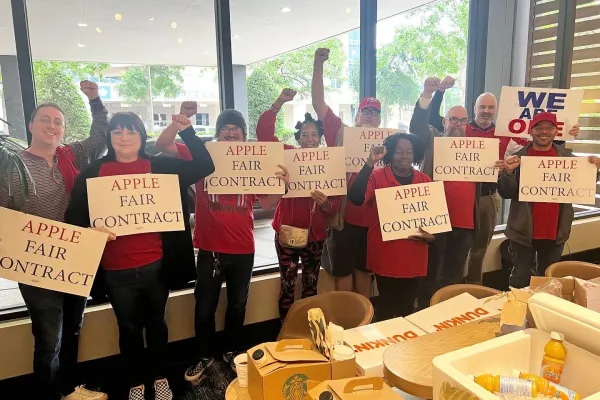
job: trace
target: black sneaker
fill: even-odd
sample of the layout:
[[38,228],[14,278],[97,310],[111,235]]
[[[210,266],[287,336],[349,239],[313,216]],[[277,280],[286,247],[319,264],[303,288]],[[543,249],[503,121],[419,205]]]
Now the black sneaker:
[[195,381],[200,378],[203,374],[214,362],[214,358],[201,358],[197,364],[188,368],[185,373],[184,378],[186,381],[191,382]]
[[129,394],[128,400],[143,400],[145,399],[144,394],[144,385],[139,385],[141,386],[134,387],[130,389]]
[[223,355],[223,360],[230,366],[232,370],[236,372],[236,366],[234,360],[236,356],[240,354],[239,352],[225,352]]
[[155,396],[155,400],[173,400],[173,394],[169,386],[167,379],[163,378],[154,382]]

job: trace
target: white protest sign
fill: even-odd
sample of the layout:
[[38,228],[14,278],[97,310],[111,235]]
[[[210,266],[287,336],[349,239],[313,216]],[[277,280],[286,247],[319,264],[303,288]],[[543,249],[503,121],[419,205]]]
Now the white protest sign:
[[567,134],[573,126],[577,124],[584,93],[584,90],[543,88],[511,87],[503,86],[501,94],[495,131],[495,136],[530,138],[529,125],[535,114],[542,112],[551,112],[556,114],[559,127],[559,131],[556,137],[557,140],[570,140],[574,138]]
[[405,239],[412,235],[419,234],[419,227],[431,234],[452,231],[447,206],[443,181],[425,183],[399,186],[379,189],[375,190],[376,201],[383,241]]
[[133,174],[109,176],[87,179],[88,198],[90,222],[93,227],[104,227],[119,236],[144,233],[171,231],[180,231],[185,229],[181,202],[179,181],[177,175],[163,174]]
[[462,294],[413,314],[406,317],[407,320],[422,329],[428,333],[432,333],[474,321],[494,316],[500,314],[500,310],[489,308],[482,306],[480,301],[473,296],[467,293]]
[[282,143],[278,142],[209,142],[205,144],[210,153],[215,166],[215,172],[205,179],[205,185],[209,194],[285,194],[285,182],[275,176],[276,172],[281,172],[279,165],[284,165],[284,148]]
[[519,201],[528,202],[570,203],[585,204],[595,204],[597,167],[588,161],[587,157],[551,157],[525,156],[521,158],[520,174]]
[[[372,146],[382,145],[384,140],[389,136],[395,133],[404,132],[400,129],[376,128],[361,128],[343,127],[343,145],[346,150],[346,172],[351,173],[359,172],[363,167],[369,157]],[[380,161],[375,167],[379,168],[383,166]]]
[[311,148],[291,150],[285,150],[285,164],[290,174],[290,181],[288,187],[288,192],[284,197],[288,198],[303,197],[310,197],[311,192],[317,190],[328,196],[347,195],[346,172],[344,165],[345,151],[343,147],[327,147],[325,148]]
[[6,279],[33,286],[86,297],[89,295],[102,255],[107,239],[107,234],[15,211],[0,207],[0,257],[0,277]]
[[458,137],[436,137],[434,140],[434,173],[433,180],[438,181],[488,182],[497,182],[498,176],[498,169],[494,167],[495,162],[498,161],[499,147],[499,139],[494,138]]

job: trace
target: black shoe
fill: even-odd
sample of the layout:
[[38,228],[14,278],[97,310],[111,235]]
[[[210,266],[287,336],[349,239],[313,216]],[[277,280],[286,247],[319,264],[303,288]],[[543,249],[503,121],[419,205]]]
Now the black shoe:
[[236,368],[234,360],[236,356],[240,354],[239,352],[225,352],[223,355],[223,360],[230,366],[233,371],[236,371]]
[[185,373],[184,378],[186,381],[191,382],[195,381],[200,378],[203,374],[214,362],[214,358],[204,358],[200,359],[198,363],[188,368]]

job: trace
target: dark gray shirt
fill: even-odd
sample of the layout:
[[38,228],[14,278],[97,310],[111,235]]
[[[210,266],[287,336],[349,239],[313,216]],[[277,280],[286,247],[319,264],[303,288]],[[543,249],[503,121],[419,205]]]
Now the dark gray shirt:
[[[7,207],[20,208],[23,212],[45,218],[62,222],[69,200],[69,196],[60,170],[58,166],[58,161],[55,156],[53,165],[49,166],[46,159],[32,154],[25,150],[20,152],[21,157],[29,170],[35,183],[36,195],[31,194],[26,202],[22,195],[17,172],[13,172],[12,183],[12,192],[13,196],[12,203],[8,191],[8,182],[5,174],[0,180],[0,207]],[[65,146],[70,147],[75,157],[75,167],[81,171],[89,162],[102,156],[106,149],[106,137],[108,133],[108,113],[101,100],[98,98],[90,101],[90,105],[93,119],[91,127],[90,136],[84,140],[71,143]]]

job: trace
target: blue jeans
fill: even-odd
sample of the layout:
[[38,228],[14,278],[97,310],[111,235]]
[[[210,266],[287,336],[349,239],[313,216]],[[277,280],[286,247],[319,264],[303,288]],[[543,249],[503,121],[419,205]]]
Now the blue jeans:
[[[136,268],[121,270],[104,270],[104,276],[111,302],[119,327],[119,345],[121,354],[124,359],[123,372],[126,382],[131,387],[140,385],[150,378],[164,377],[167,360],[168,330],[165,318],[166,307],[169,295],[168,286],[161,279],[161,259],[153,263]],[[144,328],[146,335],[147,351],[144,351]]]
[[240,331],[243,327],[245,318],[246,308],[254,261],[254,254],[230,254],[216,253],[200,250],[197,259],[197,277],[195,289],[195,332],[200,357],[208,358],[214,355],[215,332],[216,328],[215,321],[215,314],[218,306],[222,283],[226,281],[227,297],[227,307],[225,321],[225,351],[234,351],[239,350],[240,342]]
[[83,297],[49,290],[23,284],[18,285],[30,315],[35,346],[33,368],[35,377],[42,386],[41,391],[49,399],[60,399],[60,393],[67,395],[72,392],[76,384],[76,369],[80,331],[87,299]]
[[560,261],[565,243],[558,244],[553,240],[532,240],[532,246],[526,246],[511,240],[510,244],[510,248],[513,255],[513,268],[511,272],[509,280],[510,286],[517,288],[523,288],[529,286],[533,270],[537,276],[544,276],[548,266],[556,262]]

